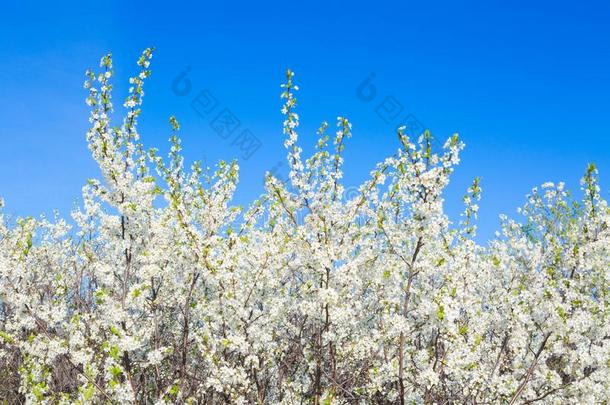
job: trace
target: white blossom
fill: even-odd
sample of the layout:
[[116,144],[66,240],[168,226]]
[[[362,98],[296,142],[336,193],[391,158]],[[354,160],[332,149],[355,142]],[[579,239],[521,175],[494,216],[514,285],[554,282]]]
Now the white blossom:
[[[457,226],[445,215],[443,194],[464,145],[454,134],[439,152],[432,150],[430,132],[410,140],[399,127],[396,153],[378,164],[365,182],[353,190],[342,185],[345,148],[352,134],[351,122],[339,115],[333,140],[326,133],[328,123],[321,124],[316,152],[304,159],[297,132],[299,125],[292,71],[282,87],[285,142],[290,175],[286,183],[268,174],[263,195],[243,210],[232,203],[240,171],[236,163],[219,162],[214,171],[197,164],[185,168],[179,138],[173,132],[167,160],[141,146],[137,122],[153,50],[146,49],[138,62],[141,71],[132,79],[122,125],[114,126],[111,96],[112,61],[109,54],[101,59],[102,73],[87,72],[86,88],[91,112],[87,143],[101,174],[82,188],[82,203],[73,213],[74,229],[64,219],[20,218],[13,222],[0,213],[0,396],[10,403],[284,403],[606,403],[610,395],[610,212],[601,196],[595,167],[590,165],[582,181],[583,201],[573,199],[562,183],[546,183],[532,191],[519,211],[520,219],[501,216],[502,228],[485,247],[474,241],[481,189],[478,178],[466,191],[464,211]],[[180,127],[173,116],[169,121],[174,132]]]

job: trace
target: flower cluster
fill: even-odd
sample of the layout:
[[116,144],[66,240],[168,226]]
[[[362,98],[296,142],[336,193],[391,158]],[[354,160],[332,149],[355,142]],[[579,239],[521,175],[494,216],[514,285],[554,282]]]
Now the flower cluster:
[[575,200],[561,184],[546,183],[528,196],[520,221],[504,218],[501,232],[486,247],[475,243],[477,203],[482,191],[478,178],[466,192],[463,219],[453,224],[443,211],[443,194],[464,144],[455,135],[435,152],[428,131],[412,140],[399,128],[396,153],[377,165],[355,196],[343,198],[343,151],[353,131],[347,118],[337,117],[335,136],[326,135],[329,123],[320,127],[316,153],[305,159],[298,143],[297,87],[289,70],[282,94],[289,178],[285,183],[268,174],[263,195],[244,210],[231,204],[238,178],[238,165],[221,161],[213,170],[197,163],[184,167],[176,119],[171,117],[171,148],[168,159],[141,144],[137,123],[153,50],[145,50],[124,107],[128,110],[120,126],[112,126],[112,58],[102,57],[100,73],[88,72],[85,85],[91,110],[88,144],[101,176],[83,187],[82,205],[72,213],[73,225],[59,218],[23,218],[13,221],[0,214],[0,397],[11,403],[189,403],[378,404],[605,403],[610,396],[610,210],[600,195],[595,166],[589,167],[582,181],[583,201]]

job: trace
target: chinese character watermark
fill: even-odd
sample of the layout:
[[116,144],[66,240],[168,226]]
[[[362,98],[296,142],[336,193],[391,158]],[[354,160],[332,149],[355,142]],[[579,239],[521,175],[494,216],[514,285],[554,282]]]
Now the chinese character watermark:
[[400,127],[404,127],[404,134],[412,138],[417,138],[425,131],[426,127],[417,119],[413,113],[407,112],[402,102],[392,95],[387,95],[381,99],[378,95],[378,91],[377,87],[373,82],[376,77],[376,73],[370,73],[356,88],[356,95],[358,99],[365,103],[369,103],[377,100],[375,104],[374,110],[377,116],[387,125],[392,125],[396,132]]
[[[244,161],[249,159],[262,147],[262,143],[248,128],[243,128],[241,120],[226,106],[222,106],[216,96],[208,89],[203,89],[190,99],[190,106],[201,118],[205,119],[219,137],[229,142],[231,146],[238,148]],[[176,76],[172,82],[171,88],[173,93],[180,97],[192,96],[193,85],[191,81],[188,77],[190,70],[189,66]]]

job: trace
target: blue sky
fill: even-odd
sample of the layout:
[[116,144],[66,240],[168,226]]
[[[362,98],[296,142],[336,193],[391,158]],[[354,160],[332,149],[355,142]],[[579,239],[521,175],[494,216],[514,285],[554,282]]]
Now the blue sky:
[[[480,215],[480,239],[488,239],[498,227],[499,213],[513,214],[531,188],[545,181],[565,181],[573,191],[590,160],[599,166],[602,188],[608,188],[610,171],[610,5],[607,1],[573,2],[552,1],[396,2],[210,2],[174,3],[94,1],[56,4],[37,2],[3,4],[0,19],[0,195],[6,199],[6,211],[17,215],[36,215],[57,209],[66,216],[79,197],[82,184],[98,173],[85,144],[88,113],[82,86],[85,69],[96,66],[104,52],[113,52],[115,67],[115,104],[118,108],[127,92],[127,78],[136,71],[135,61],[143,47],[156,46],[152,77],[147,84],[140,130],[145,144],[167,150],[168,117],[173,114],[179,119],[186,160],[240,159],[242,171],[236,202],[244,203],[261,193],[264,172],[274,168],[281,177],[286,171],[283,156],[279,91],[285,69],[290,66],[301,89],[298,99],[302,125],[300,133],[305,145],[313,145],[319,122],[346,115],[353,123],[354,135],[346,148],[346,185],[362,181],[376,162],[396,151],[395,124],[406,116],[413,116],[441,140],[458,131],[467,146],[447,192],[447,209],[456,221],[464,191],[475,176],[482,176],[483,196]],[[241,124],[226,141],[214,129],[213,118],[226,108]],[[236,139],[245,130],[262,145],[246,161]],[[203,94],[214,98],[217,107],[207,115],[198,113],[190,104]],[[372,100],[363,97],[358,85],[371,76],[376,93]],[[176,77],[187,70],[191,88],[187,95],[174,85]]]

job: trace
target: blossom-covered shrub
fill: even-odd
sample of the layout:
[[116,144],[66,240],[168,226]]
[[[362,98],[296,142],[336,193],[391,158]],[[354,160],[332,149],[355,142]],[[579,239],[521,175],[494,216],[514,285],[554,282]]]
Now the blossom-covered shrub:
[[290,70],[282,92],[285,141],[291,174],[285,183],[268,174],[263,195],[245,210],[231,204],[238,177],[238,165],[221,161],[213,171],[198,164],[186,169],[181,156],[177,121],[171,117],[171,150],[167,160],[142,146],[137,126],[152,51],[148,48],[138,61],[140,73],[132,79],[124,120],[119,127],[111,125],[112,62],[109,55],[102,59],[100,73],[87,73],[91,127],[86,138],[101,175],[83,187],[82,205],[72,213],[72,226],[62,219],[22,218],[15,221],[0,217],[0,397],[9,403],[183,403],[388,404],[607,403],[610,396],[610,306],[608,282],[610,275],[610,213],[597,184],[595,167],[590,166],[583,179],[584,200],[576,202],[561,184],[545,184],[528,196],[521,223],[504,217],[501,233],[485,247],[473,241],[481,187],[477,179],[467,191],[461,222],[452,224],[443,211],[443,193],[463,146],[457,136],[450,137],[442,151],[433,152],[429,132],[411,140],[399,129],[396,154],[377,165],[357,195],[344,199],[342,151],[352,132],[348,120],[340,116],[331,136],[325,122],[319,129],[317,151],[306,160],[298,143],[295,87]]

